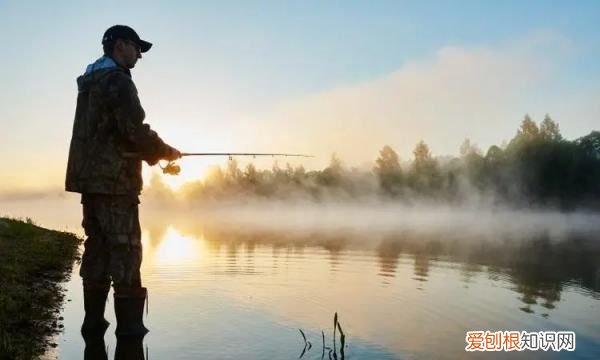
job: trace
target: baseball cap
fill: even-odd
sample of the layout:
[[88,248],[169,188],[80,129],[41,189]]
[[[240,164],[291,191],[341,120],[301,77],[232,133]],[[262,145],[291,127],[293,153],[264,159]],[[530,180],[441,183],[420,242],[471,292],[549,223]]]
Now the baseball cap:
[[152,47],[152,43],[142,40],[138,35],[131,27],[123,25],[114,25],[106,30],[103,36],[102,43],[103,45],[110,42],[116,41],[117,39],[128,40],[132,41],[138,45],[142,53],[146,52]]

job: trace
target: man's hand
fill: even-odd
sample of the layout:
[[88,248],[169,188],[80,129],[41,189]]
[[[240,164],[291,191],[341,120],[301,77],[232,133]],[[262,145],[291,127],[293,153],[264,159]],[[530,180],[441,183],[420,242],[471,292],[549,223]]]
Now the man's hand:
[[165,156],[165,160],[172,161],[174,161],[181,158],[182,156],[180,151],[172,147],[167,145],[167,151]]

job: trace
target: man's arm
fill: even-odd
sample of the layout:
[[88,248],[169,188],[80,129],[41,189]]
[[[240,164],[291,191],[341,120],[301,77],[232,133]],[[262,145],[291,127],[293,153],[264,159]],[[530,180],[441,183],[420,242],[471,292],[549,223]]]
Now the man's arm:
[[144,124],[145,113],[141,105],[136,88],[132,80],[124,74],[120,73],[115,73],[109,81],[108,91],[109,97],[109,102],[114,112],[118,132],[128,144],[132,144],[135,152],[140,154],[141,158],[147,161],[150,165],[154,165],[159,159],[174,160],[180,157],[179,151],[166,144],[148,124]]

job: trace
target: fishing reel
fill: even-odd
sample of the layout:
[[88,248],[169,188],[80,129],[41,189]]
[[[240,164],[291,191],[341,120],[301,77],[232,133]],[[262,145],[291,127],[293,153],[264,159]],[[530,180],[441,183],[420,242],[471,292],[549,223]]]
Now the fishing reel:
[[164,174],[175,175],[179,175],[181,170],[181,167],[173,161],[169,161],[164,167],[159,163],[159,166],[162,170]]

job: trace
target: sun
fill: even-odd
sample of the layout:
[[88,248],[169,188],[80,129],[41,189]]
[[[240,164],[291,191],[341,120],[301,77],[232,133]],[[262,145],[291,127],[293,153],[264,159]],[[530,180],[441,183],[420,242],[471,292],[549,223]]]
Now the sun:
[[[200,131],[201,127],[197,119],[188,119],[184,118],[172,119],[164,118],[156,121],[156,128],[163,139],[167,139],[169,144],[174,146],[182,152],[213,152],[236,151],[233,148],[234,142],[227,132],[219,131],[217,127],[211,125],[211,133]],[[142,173],[144,183],[149,185],[155,180],[159,180],[159,186],[163,185],[173,191],[178,191],[187,183],[204,180],[211,165],[217,165],[222,166],[225,158],[208,156],[187,156],[175,161],[181,168],[179,175],[163,174],[158,165],[152,166],[144,165]],[[180,127],[170,126],[176,122]],[[161,161],[162,166],[166,166],[166,161]],[[226,123],[224,120],[219,123]]]
[[188,175],[184,175],[180,174],[178,175],[174,175],[164,174],[162,180],[172,191],[176,191],[180,190],[185,183],[203,180],[201,176],[195,177]]
[[[214,159],[200,158],[185,158],[176,162],[181,168],[179,175],[164,174],[158,165],[152,167],[144,166],[143,173],[143,179],[145,184],[152,186],[153,181],[152,178],[156,177],[159,182],[175,192],[180,190],[184,184],[191,183],[204,180],[208,172],[209,167],[212,165],[219,164]],[[164,167],[167,163],[161,160],[160,165]]]

